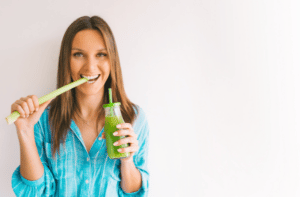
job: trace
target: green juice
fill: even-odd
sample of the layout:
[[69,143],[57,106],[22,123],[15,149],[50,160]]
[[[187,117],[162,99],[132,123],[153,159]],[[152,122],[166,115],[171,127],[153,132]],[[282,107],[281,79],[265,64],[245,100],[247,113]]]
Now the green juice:
[[121,123],[124,123],[122,116],[107,116],[106,118],[105,116],[105,121],[104,130],[106,139],[106,143],[108,156],[112,159],[116,159],[124,157],[128,157],[130,154],[129,152],[123,153],[118,152],[118,149],[121,148],[125,148],[129,146],[127,142],[127,144],[123,144],[118,146],[114,146],[113,143],[121,139],[125,138],[125,136],[114,136],[113,133],[118,130],[119,130],[116,126]]

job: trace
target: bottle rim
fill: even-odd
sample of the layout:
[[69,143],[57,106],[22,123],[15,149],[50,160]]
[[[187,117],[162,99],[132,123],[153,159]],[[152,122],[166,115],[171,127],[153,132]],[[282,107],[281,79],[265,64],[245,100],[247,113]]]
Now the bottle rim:
[[115,102],[117,103],[104,104],[103,106],[104,108],[111,107],[116,107],[121,105],[121,103],[119,102]]

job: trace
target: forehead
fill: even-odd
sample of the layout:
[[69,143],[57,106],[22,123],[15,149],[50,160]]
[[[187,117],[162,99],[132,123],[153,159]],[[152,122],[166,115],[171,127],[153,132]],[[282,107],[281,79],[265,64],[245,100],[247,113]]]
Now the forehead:
[[105,43],[103,38],[98,30],[81,30],[83,31],[79,31],[75,36],[72,43],[72,47],[92,48],[96,47],[97,48],[101,47],[105,47]]

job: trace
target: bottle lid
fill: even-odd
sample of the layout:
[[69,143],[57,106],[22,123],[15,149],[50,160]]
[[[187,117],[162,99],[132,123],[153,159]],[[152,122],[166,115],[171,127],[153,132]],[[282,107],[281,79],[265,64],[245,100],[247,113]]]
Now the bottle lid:
[[110,107],[114,107],[119,106],[122,104],[119,102],[117,102],[115,103],[104,104],[103,107],[105,108]]

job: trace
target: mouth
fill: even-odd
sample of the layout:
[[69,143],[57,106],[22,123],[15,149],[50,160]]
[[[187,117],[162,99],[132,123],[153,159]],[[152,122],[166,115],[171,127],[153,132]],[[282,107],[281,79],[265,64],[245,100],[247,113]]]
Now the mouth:
[[[96,81],[100,76],[100,73],[96,78],[90,79],[89,78],[88,83],[92,83]],[[82,75],[79,76],[82,78],[84,78],[84,76]]]

